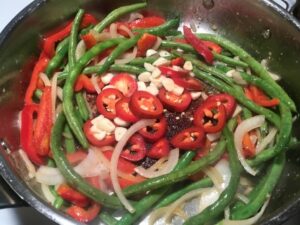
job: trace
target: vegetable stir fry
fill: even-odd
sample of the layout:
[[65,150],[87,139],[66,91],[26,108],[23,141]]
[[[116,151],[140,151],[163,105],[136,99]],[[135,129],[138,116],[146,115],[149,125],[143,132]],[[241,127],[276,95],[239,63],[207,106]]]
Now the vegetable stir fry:
[[[137,224],[143,217],[145,224],[238,224],[254,224],[259,220],[280,177],[285,164],[285,151],[290,141],[292,126],[292,113],[296,113],[296,106],[287,94],[276,82],[266,68],[239,46],[218,35],[198,33],[185,24],[182,31],[178,31],[180,18],[167,19],[155,13],[146,11],[146,2],[121,7],[114,10],[99,22],[96,18],[80,9],[74,19],[51,35],[44,37],[40,56],[35,65],[25,97],[25,104],[21,114],[21,146],[31,162],[30,168],[46,199],[53,205],[80,222],[89,222],[98,217],[108,225]],[[113,217],[114,211],[122,209],[123,213],[120,219]],[[253,184],[249,178],[255,176],[258,182]],[[194,210],[188,209],[193,202]]]

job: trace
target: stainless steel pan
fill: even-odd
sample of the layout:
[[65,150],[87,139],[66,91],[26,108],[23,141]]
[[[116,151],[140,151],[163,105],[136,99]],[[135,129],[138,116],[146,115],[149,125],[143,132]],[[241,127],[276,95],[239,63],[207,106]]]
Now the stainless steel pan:
[[[24,172],[24,168],[17,159],[15,152],[19,147],[19,134],[17,122],[18,112],[22,109],[24,92],[28,83],[28,79],[24,65],[30,58],[38,53],[38,41],[41,34],[72,17],[80,6],[100,17],[103,16],[117,6],[133,3],[135,1],[101,0],[36,0],[19,14],[5,29],[0,36],[0,140],[0,168],[2,177],[17,194],[30,205],[52,220],[60,224],[77,224],[72,219],[47,204],[40,193],[39,186],[28,178]],[[258,58],[270,58],[271,70],[283,76],[282,84],[300,107],[300,25],[295,18],[280,6],[267,0],[184,0],[149,0],[149,8],[162,13],[167,17],[181,16],[183,24],[194,21],[202,32],[214,32],[222,35],[238,43]],[[259,224],[280,224],[296,212],[300,207],[300,157],[299,148],[296,147],[288,152],[289,160],[288,165],[274,194],[267,211]],[[10,193],[6,193],[2,196],[12,204],[21,203]],[[294,133],[300,139],[300,123],[297,119]],[[292,10],[296,0],[291,0],[292,4],[288,5],[287,9]],[[280,1],[281,5],[285,6],[286,1]],[[8,206],[2,204],[0,207]]]

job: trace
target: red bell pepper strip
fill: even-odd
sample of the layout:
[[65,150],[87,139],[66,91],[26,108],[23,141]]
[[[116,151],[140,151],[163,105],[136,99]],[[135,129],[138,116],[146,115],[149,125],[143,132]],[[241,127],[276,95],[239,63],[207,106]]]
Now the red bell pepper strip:
[[184,26],[183,29],[185,40],[194,47],[195,50],[204,58],[207,63],[212,64],[214,57],[212,53],[209,49],[203,42],[202,40],[198,38],[195,34],[193,34],[192,30],[186,26]]
[[[90,78],[83,74],[79,76],[76,81],[74,89],[76,93],[82,90],[83,89],[87,91],[87,92],[92,94],[97,92],[96,91],[95,88]],[[104,85],[101,80],[100,77],[97,77],[97,82],[100,88],[102,89]]]
[[88,50],[89,49],[93,47],[93,46],[97,44],[97,40],[96,39],[92,33],[88,33],[84,35],[81,35],[81,38],[84,42]]
[[52,87],[48,86],[43,89],[43,93],[40,102],[38,109],[38,114],[34,131],[33,140],[33,142],[36,147],[37,154],[41,156],[47,156],[50,150],[50,140],[52,124],[53,124],[52,117],[52,111],[51,92],[51,88]]
[[46,56],[45,52],[42,52],[39,59],[36,63],[32,73],[30,82],[28,87],[26,91],[25,98],[25,105],[29,105],[33,103],[32,98],[33,94],[37,87],[39,79],[39,74],[45,70],[48,64],[49,60],[50,59]]
[[[64,28],[57,32],[43,39],[43,49],[47,56],[51,58],[55,53],[55,46],[56,42],[60,41],[67,37],[70,33],[72,28],[72,23],[68,23]],[[80,27],[83,28],[89,26],[87,25],[96,24],[97,22],[97,21],[93,16],[89,14],[85,14],[82,20],[81,25]]]
[[144,56],[145,55],[147,50],[152,48],[155,44],[157,40],[157,38],[156,36],[151,34],[146,33],[138,40],[137,45],[138,49],[138,53],[140,56]]
[[21,113],[21,125],[20,140],[22,149],[25,151],[29,158],[32,162],[38,165],[42,165],[44,162],[43,158],[37,154],[36,149],[33,142],[34,121],[35,114],[37,114],[38,110],[38,105],[34,104],[30,105],[25,105]]
[[87,154],[87,152],[83,150],[78,150],[72,153],[67,153],[66,155],[68,162],[72,165],[74,165],[80,162],[85,158],[86,158]]
[[75,219],[80,222],[86,223],[92,221],[99,213],[101,208],[99,204],[95,203],[94,203],[87,209],[85,209],[75,205],[73,205],[66,210],[66,213]]
[[72,203],[77,206],[81,207],[85,207],[89,205],[90,201],[90,199],[83,194],[77,191],[66,184],[62,184],[58,187],[57,191],[58,195],[60,195],[63,199]]
[[243,138],[242,145],[243,143],[243,152],[244,156],[248,158],[250,157],[250,158],[255,156],[256,152],[256,148],[252,141],[251,140],[249,133],[246,133]]
[[277,98],[273,98],[271,99],[267,96],[266,96],[264,92],[257,87],[253,85],[250,85],[249,88],[250,92],[252,93],[253,101],[259,105],[261,106],[268,107],[272,107],[277,106],[280,102],[281,101]]
[[142,28],[147,28],[159,26],[165,23],[166,22],[164,18],[157,16],[148,16],[150,17],[146,17],[139,19],[135,20],[129,24],[129,26],[131,29]]
[[182,69],[175,69],[171,67],[165,66],[159,66],[159,69],[163,75],[166,75],[172,78],[179,78],[177,77],[181,78],[189,75],[189,71]]

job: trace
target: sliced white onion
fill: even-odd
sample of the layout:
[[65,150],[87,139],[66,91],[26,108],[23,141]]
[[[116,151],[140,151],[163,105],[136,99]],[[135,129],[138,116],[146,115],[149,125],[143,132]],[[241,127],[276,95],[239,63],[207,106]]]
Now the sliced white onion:
[[97,157],[97,155],[93,149],[89,149],[88,154],[85,159],[80,162],[74,169],[77,173],[84,177],[90,177],[99,176],[104,177],[108,175],[109,171],[108,167],[106,167],[102,161]]
[[51,86],[51,83],[48,77],[45,73],[40,73],[39,76],[40,78],[43,82],[45,86]]
[[116,23],[112,23],[109,28],[109,33],[110,31],[111,38],[117,38],[119,36],[117,32],[117,24]]
[[269,202],[269,200],[267,200],[264,204],[259,212],[254,216],[248,219],[244,220],[224,220],[220,222],[220,224],[225,225],[251,225],[256,224],[256,222],[260,219],[264,212]]
[[157,39],[154,45],[151,49],[156,50],[158,50],[162,42],[162,39],[159,37],[157,37]]
[[265,116],[261,115],[257,115],[257,116],[252,117],[241,122],[237,127],[234,133],[234,140],[235,146],[239,160],[246,171],[250,174],[254,176],[255,176],[257,172],[248,165],[244,157],[242,152],[243,150],[242,143],[244,135],[250,131],[259,127],[262,126],[265,121]]
[[232,117],[236,117],[238,115],[242,112],[242,108],[238,103],[232,116]]
[[165,162],[159,170],[153,170],[152,167],[145,169],[144,167],[140,166],[135,168],[135,172],[136,172],[140,175],[147,178],[152,178],[164,175],[169,173],[173,170],[177,163],[179,158],[179,149],[177,148],[172,150],[171,150],[167,160],[167,162]]
[[156,120],[147,119],[143,119],[134,124],[129,128],[127,132],[117,144],[114,151],[111,159],[110,172],[111,179],[114,191],[120,200],[121,202],[129,212],[133,213],[136,211],[135,210],[130,203],[126,198],[123,193],[119,183],[118,180],[117,166],[120,155],[124,147],[131,136],[138,131],[143,128],[152,125],[155,121]]
[[256,148],[256,154],[260,152],[265,148],[274,140],[276,135],[278,131],[275,127],[271,127],[273,128],[270,128],[270,130],[268,134],[265,138],[264,137],[260,143],[259,142]]
[[129,17],[128,22],[131,22],[135,20],[144,18],[145,17],[141,14],[136,12],[132,12],[134,13],[131,13]]
[[222,186],[223,180],[221,175],[218,170],[217,170],[213,167],[209,167],[205,169],[204,168],[204,173],[209,177],[210,177],[213,182],[215,187],[221,192],[222,188]]
[[61,184],[65,182],[65,180],[59,169],[51,167],[46,166],[42,166],[40,167],[39,167],[36,173],[36,178],[37,182],[47,185],[56,185]]
[[56,118],[56,111],[55,113],[56,106],[57,90],[57,80],[59,73],[55,73],[52,78],[51,83],[51,94],[52,110],[52,121],[54,122]]
[[133,33],[127,26],[123,25],[122,25],[118,28],[121,30],[127,33],[131,39],[134,35]]
[[55,197],[51,192],[48,185],[42,184],[41,185],[41,189],[44,196],[49,203],[53,204],[55,200]]
[[190,21],[190,26],[193,32],[197,32],[197,28],[195,22],[194,21]]
[[134,47],[132,53],[125,53],[123,58],[121,59],[117,59],[115,60],[115,64],[123,64],[121,65],[129,63],[131,61],[136,58],[137,54],[137,47]]
[[62,104],[58,104],[56,108],[55,115],[56,113],[56,118],[62,111]]
[[220,191],[217,188],[213,187],[212,188],[208,188],[208,189],[204,191],[200,199],[199,204],[199,209],[198,213],[202,212],[204,210],[209,206],[213,204],[218,200],[220,195]]
[[228,160],[222,159],[213,167],[220,173],[222,180],[221,189],[222,191],[226,189],[228,187],[231,177],[231,173],[230,166]]
[[103,32],[99,33],[94,30],[90,30],[89,34],[90,32],[91,36],[92,34],[93,36],[97,42],[100,42],[108,40],[112,38],[111,34],[108,32]]
[[93,86],[95,89],[98,95],[99,93],[100,95],[101,89],[98,82],[97,77],[97,76],[93,74],[91,77],[91,82],[93,85]]
[[63,89],[61,87],[57,86],[57,88],[56,93],[58,98],[62,101],[63,101]]
[[29,159],[27,155],[24,150],[20,149],[19,148],[18,152],[21,158],[25,164],[26,169],[27,167],[28,172],[28,176],[30,179],[34,177],[35,177],[36,173],[36,171],[35,167],[31,161]]
[[75,51],[75,57],[77,61],[82,56],[83,56],[86,51],[86,46],[84,41],[82,39],[78,44]]
[[249,203],[249,198],[246,196],[240,193],[238,193],[237,192],[236,197],[244,203],[247,204]]

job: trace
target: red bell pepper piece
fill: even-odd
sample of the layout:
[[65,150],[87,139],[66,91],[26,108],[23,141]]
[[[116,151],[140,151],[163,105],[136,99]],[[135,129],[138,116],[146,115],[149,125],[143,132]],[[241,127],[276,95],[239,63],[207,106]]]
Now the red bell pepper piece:
[[75,205],[73,205],[66,210],[66,213],[75,219],[80,222],[86,223],[92,221],[99,213],[101,208],[99,204],[95,203],[94,203],[87,209],[85,209]]
[[270,99],[264,92],[257,87],[253,85],[250,85],[249,88],[250,92],[252,93],[253,101],[259,105],[266,107],[272,107],[277,106],[280,102],[281,101],[277,98],[274,98]]
[[92,33],[88,33],[84,35],[81,35],[81,39],[83,40],[85,44],[88,49],[92,48],[93,46],[97,44],[97,40],[96,39]]
[[85,207],[89,205],[90,201],[90,199],[83,194],[77,191],[66,184],[62,184],[58,187],[57,191],[58,195],[60,195],[63,199],[72,203],[77,206],[81,207]]
[[242,145],[243,143],[243,152],[244,156],[248,158],[250,157],[250,158],[255,156],[256,152],[256,148],[252,141],[251,140],[249,133],[246,133],[243,138]]
[[37,154],[41,155],[42,156],[47,156],[50,150],[50,140],[52,124],[53,123],[52,118],[52,111],[51,92],[51,88],[52,87],[48,86],[43,89],[43,95],[42,95],[38,109],[38,114],[34,131],[33,140],[33,142],[36,147]]
[[185,62],[186,61],[182,58],[180,57],[176,58],[171,60],[171,65],[176,66],[183,66]]
[[142,28],[147,28],[159,26],[165,23],[166,22],[164,18],[157,16],[148,16],[150,17],[146,17],[139,19],[135,20],[129,24],[129,26],[131,29]]
[[72,165],[76,164],[80,162],[85,158],[86,158],[87,154],[87,152],[83,150],[78,150],[72,153],[67,153],[66,155],[68,162]]
[[[78,77],[74,88],[75,92],[78,92],[82,90],[83,89],[87,91],[89,93],[96,93],[95,87],[94,86],[90,78],[83,74]],[[98,79],[97,77],[97,82],[100,88],[102,89],[104,85],[99,77]]]
[[202,40],[198,38],[195,34],[193,34],[192,30],[186,26],[184,26],[183,29],[185,40],[194,47],[195,50],[204,58],[207,63],[212,64],[214,57],[212,53],[209,49],[203,42]]
[[[68,23],[64,28],[57,32],[43,39],[43,49],[45,52],[47,56],[51,58],[54,55],[55,51],[55,46],[56,42],[60,41],[67,37],[70,33],[72,28],[72,23]],[[81,25],[80,27],[83,28],[89,26],[87,25],[95,24],[97,21],[93,16],[89,14],[85,14],[82,20]]]
[[48,64],[49,60],[50,59],[46,56],[45,52],[42,52],[39,59],[36,63],[32,73],[30,82],[28,87],[26,91],[25,98],[25,105],[29,105],[33,103],[32,98],[33,94],[37,87],[39,79],[39,74],[44,71]]
[[36,149],[33,142],[34,120],[35,114],[37,114],[38,110],[38,105],[34,104],[30,105],[25,105],[21,113],[21,125],[20,140],[22,149],[26,152],[30,160],[34,163],[38,165],[42,165],[44,162],[43,158],[38,155],[36,151]]
[[144,56],[147,50],[152,48],[155,44],[157,40],[157,38],[156,36],[151,34],[146,33],[138,40],[137,44],[138,50],[139,55]]
[[202,41],[209,49],[219,54],[223,51],[222,50],[221,46],[220,46],[217,44],[213,42],[209,41]]

